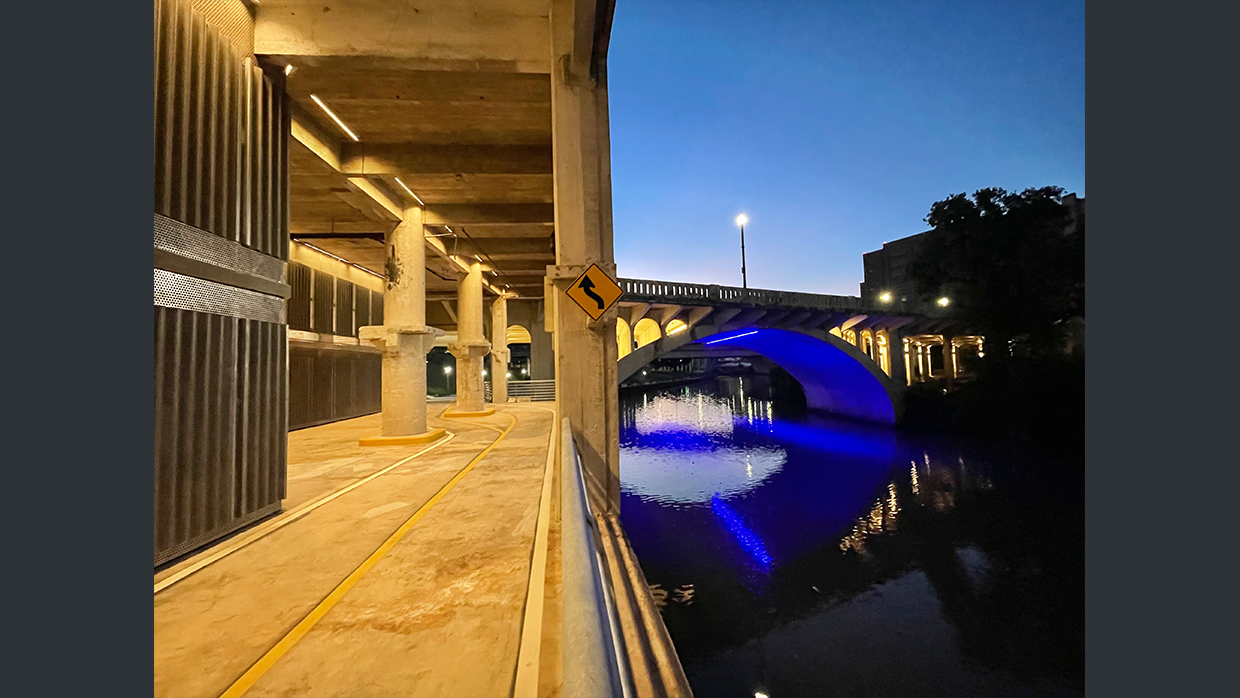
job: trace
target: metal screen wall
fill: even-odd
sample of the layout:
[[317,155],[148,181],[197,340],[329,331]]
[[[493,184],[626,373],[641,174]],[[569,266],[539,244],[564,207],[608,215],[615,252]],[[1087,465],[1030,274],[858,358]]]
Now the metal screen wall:
[[289,374],[289,429],[292,430],[375,413],[381,411],[381,355],[377,353],[318,347],[292,343],[290,347]]
[[155,269],[154,280],[154,565],[159,565],[278,510],[285,492],[287,428],[286,286],[280,277],[288,246],[287,149],[289,119],[280,71],[266,75],[245,47],[236,47],[187,0],[154,0],[154,154]]

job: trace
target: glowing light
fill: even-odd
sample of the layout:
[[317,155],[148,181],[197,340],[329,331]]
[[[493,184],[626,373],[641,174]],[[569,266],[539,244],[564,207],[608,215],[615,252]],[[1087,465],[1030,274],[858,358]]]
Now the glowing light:
[[488,371],[485,369],[483,369],[482,372],[482,376],[485,377],[488,375]]
[[937,300],[937,304],[943,307],[945,307],[949,305],[951,301],[948,297],[942,297]]
[[287,76],[291,75],[295,71],[295,67],[291,64],[285,65],[284,74]]
[[717,493],[711,499],[711,508],[727,530],[734,535],[741,546],[759,565],[763,571],[769,572],[773,564],[773,560],[767,551],[763,542],[744,522],[739,515],[726,504]]
[[[424,202],[406,185],[401,181],[399,177],[394,177],[395,181],[413,198],[417,201],[419,205],[425,207]],[[451,229],[446,227],[449,233],[452,233]]]
[[311,94],[311,99],[343,130],[355,141],[360,141],[359,137],[316,95]]
[[507,372],[506,374],[506,378],[510,378],[512,377],[512,373],[511,372]]
[[736,217],[735,221],[738,226],[743,226],[747,224],[749,220],[745,214],[741,213]]
[[360,270],[380,278],[386,278],[385,276],[335,255],[311,244],[298,240],[294,240],[294,242],[341,262],[354,267]]
[[893,297],[891,292],[887,291],[880,294],[878,299],[882,302],[887,303],[892,301]]
[[452,367],[450,366],[445,366],[443,370],[444,374],[447,375],[452,373]]
[[757,692],[754,694],[754,698],[769,698],[766,693]]
[[678,333],[688,329],[688,325],[680,320],[672,320],[667,327],[667,335],[670,335]]
[[708,345],[752,335],[757,334],[758,330],[756,330],[745,333],[731,336],[710,341],[703,343]]

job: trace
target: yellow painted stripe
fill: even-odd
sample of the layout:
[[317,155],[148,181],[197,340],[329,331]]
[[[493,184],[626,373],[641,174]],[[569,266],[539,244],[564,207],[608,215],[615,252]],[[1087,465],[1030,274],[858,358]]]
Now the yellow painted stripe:
[[166,578],[154,583],[154,595],[158,593],[205,568],[303,517],[318,508],[379,477],[448,442],[456,435],[449,431],[446,437],[410,456],[404,458],[358,481],[337,490],[319,499],[301,506],[255,527],[250,533],[214,551],[204,558]]
[[498,437],[425,503],[300,622],[222,694],[220,698],[231,698],[244,695],[265,673],[303,638],[401,539],[413,526],[492,450],[504,439],[517,423],[515,415],[510,415],[512,422]]

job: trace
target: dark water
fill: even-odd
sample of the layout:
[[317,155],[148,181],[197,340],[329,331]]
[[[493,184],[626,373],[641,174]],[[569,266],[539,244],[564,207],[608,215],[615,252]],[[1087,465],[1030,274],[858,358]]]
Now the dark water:
[[1083,694],[1084,648],[1083,478],[1079,467],[1044,461],[1025,454],[912,437],[886,429],[816,417],[782,417],[767,382],[759,378],[720,378],[691,387],[622,395],[622,517],[697,698],[720,696],[1054,696]]

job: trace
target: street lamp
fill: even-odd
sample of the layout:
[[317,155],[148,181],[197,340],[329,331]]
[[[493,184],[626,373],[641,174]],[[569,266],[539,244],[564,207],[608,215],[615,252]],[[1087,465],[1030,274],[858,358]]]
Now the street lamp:
[[891,291],[886,291],[880,294],[879,299],[881,302],[888,303],[892,301],[893,297]]
[[747,289],[747,281],[745,260],[744,227],[748,220],[747,216],[743,213],[740,213],[735,220],[736,224],[740,227],[741,239],[742,265],[742,278],[743,288]]
[[937,300],[937,304],[943,307],[947,307],[951,302],[948,297],[942,297]]

